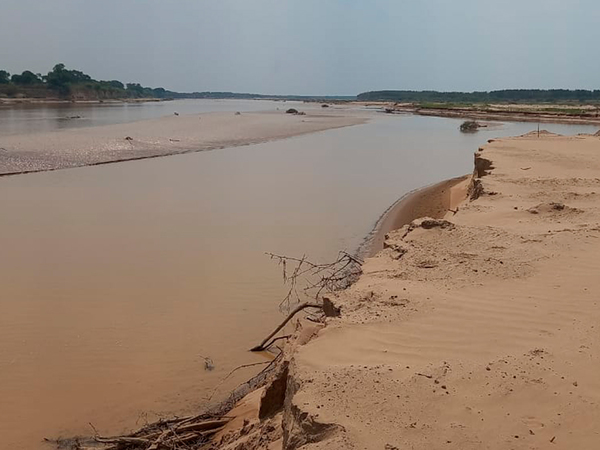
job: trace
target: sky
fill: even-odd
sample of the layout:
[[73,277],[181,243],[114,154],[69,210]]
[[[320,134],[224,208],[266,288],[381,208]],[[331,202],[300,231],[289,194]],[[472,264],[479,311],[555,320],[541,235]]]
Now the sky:
[[365,91],[386,89],[466,91],[512,88],[569,88],[600,89],[600,58],[597,51],[600,40],[600,0],[186,0],[0,0],[0,68],[16,74],[24,70],[46,73],[59,61],[99,79],[115,79],[178,91],[227,91],[272,94],[321,95],[354,95]]

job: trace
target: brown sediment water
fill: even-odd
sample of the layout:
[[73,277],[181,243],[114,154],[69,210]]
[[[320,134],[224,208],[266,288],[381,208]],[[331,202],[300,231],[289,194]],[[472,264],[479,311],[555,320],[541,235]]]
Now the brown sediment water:
[[[203,405],[220,381],[237,365],[262,361],[260,356],[247,352],[282,319],[277,307],[285,291],[277,265],[263,253],[268,251],[323,260],[333,259],[339,250],[354,251],[373,227],[376,217],[406,191],[464,173],[471,165],[473,148],[489,137],[521,131],[516,125],[475,136],[459,135],[456,120],[417,117],[376,117],[366,124],[250,146],[172,156],[164,158],[0,178],[0,287],[0,431],[5,448],[26,449],[40,447],[42,438],[90,433],[89,421],[103,434],[121,433],[162,415],[187,413]],[[243,369],[219,386],[214,398],[218,398],[254,372]],[[204,356],[212,358],[216,369],[205,371]]]

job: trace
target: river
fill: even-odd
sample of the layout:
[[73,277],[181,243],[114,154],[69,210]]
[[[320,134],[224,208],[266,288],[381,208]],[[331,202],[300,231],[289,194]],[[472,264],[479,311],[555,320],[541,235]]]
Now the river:
[[[202,406],[217,387],[216,399],[256,372],[255,368],[239,371],[219,385],[220,381],[237,365],[263,361],[265,357],[247,352],[283,318],[277,307],[284,293],[280,270],[265,252],[296,256],[307,255],[315,261],[332,260],[340,250],[355,251],[383,212],[402,195],[416,188],[472,171],[473,152],[489,138],[526,133],[536,125],[516,123],[499,124],[471,135],[458,132],[460,120],[406,115],[392,116],[370,112],[369,123],[255,145],[152,159],[0,178],[0,236],[2,248],[0,259],[0,419],[1,449],[30,449],[42,446],[41,438],[90,434],[89,421],[103,434],[120,433],[163,415],[188,413]],[[595,127],[543,124],[543,128],[566,134],[597,131]],[[3,132],[25,127],[3,116]],[[225,102],[230,111],[243,110],[247,102]],[[208,105],[180,102],[191,112]],[[205,371],[204,356],[212,358],[216,369]],[[32,132],[53,126],[43,120]],[[274,110],[281,102],[259,103]],[[135,107],[154,109],[155,103]],[[153,112],[143,112],[136,120]]]
[[95,103],[54,103],[38,104],[22,103],[11,105],[0,105],[0,136],[15,135],[29,133],[38,133],[65,129],[80,128],[125,123],[157,118],[176,113],[181,114],[194,114],[212,112],[246,112],[282,109],[305,104],[298,102],[291,102],[260,100],[219,100],[203,99],[201,100],[180,100],[153,102],[137,102],[125,103],[117,102]]

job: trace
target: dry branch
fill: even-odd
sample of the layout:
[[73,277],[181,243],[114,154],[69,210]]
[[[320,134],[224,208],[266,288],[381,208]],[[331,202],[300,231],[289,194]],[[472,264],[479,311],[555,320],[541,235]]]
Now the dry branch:
[[114,449],[133,449],[156,450],[160,448],[178,449],[181,448],[191,448],[188,444],[193,443],[193,445],[205,443],[209,437],[222,429],[229,422],[229,418],[222,417],[218,419],[204,420],[198,420],[198,418],[193,417],[184,420],[177,424],[162,422],[151,425],[131,435],[110,437],[103,437],[96,434],[93,439],[98,443],[107,444],[115,444]]
[[150,440],[144,438],[130,437],[125,436],[121,437],[109,437],[111,438],[106,437],[96,436],[94,439],[98,442],[102,443],[115,444],[126,444],[143,445],[147,445],[152,444]]
[[[292,310],[281,324],[258,345],[252,348],[253,352],[267,350],[278,338],[271,340],[297,313],[307,308],[314,308],[323,310],[323,292],[334,292],[348,287],[361,272],[362,261],[346,252],[340,252],[336,260],[330,263],[317,264],[307,259],[305,255],[300,258],[291,257],[268,253],[271,259],[275,259],[282,268],[283,282],[289,286],[289,290],[280,304],[280,309],[291,310],[293,299],[299,304]],[[304,287],[298,290],[298,283],[303,283]],[[288,268],[291,262],[293,269]],[[308,301],[303,301],[302,297]]]
[[185,425],[178,427],[177,430],[182,432],[193,431],[205,431],[210,430],[221,427],[225,425],[229,422],[229,419],[219,419],[217,420],[213,420]]
[[[361,272],[362,261],[356,257],[342,251],[338,255],[337,259],[333,262],[320,264],[312,262],[305,256],[298,258],[279,255],[271,253],[266,253],[282,267],[283,283],[289,286],[288,292],[280,304],[280,309],[289,312],[294,301],[300,303],[307,301],[319,300],[323,292],[334,292],[348,287]],[[299,284],[305,285],[299,290]],[[292,265],[293,269],[288,268]]]
[[295,308],[277,328],[270,334],[258,345],[249,350],[254,352],[263,351],[271,345],[265,345],[297,314],[297,313],[307,308],[317,308],[322,309],[322,305],[318,304],[310,303],[303,303]]

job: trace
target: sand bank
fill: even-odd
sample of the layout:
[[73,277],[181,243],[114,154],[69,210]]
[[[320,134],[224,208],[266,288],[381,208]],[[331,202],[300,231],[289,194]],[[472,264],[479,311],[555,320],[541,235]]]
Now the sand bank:
[[[280,416],[276,424],[256,413],[250,415],[241,435],[224,436],[220,448],[233,448],[244,438],[248,448],[269,448],[466,449],[599,448],[600,436],[596,427],[600,420],[600,311],[598,300],[600,261],[600,138],[589,136],[565,137],[543,134],[493,141],[478,152],[468,200],[442,220],[419,220],[387,234],[386,249],[364,262],[364,272],[356,284],[332,299],[342,310],[341,318],[329,319],[327,327],[304,327],[291,347]],[[314,333],[317,337],[299,347]],[[272,431],[281,422],[281,432]]]
[[380,108],[391,114],[404,114],[408,113],[425,116],[513,122],[556,123],[576,125],[600,125],[600,117],[595,106],[583,104],[575,105],[521,104],[504,104],[465,106],[453,106],[449,104],[439,108],[422,108],[418,104],[408,103],[378,102],[352,102],[358,105],[374,108]]
[[417,109],[413,112],[420,115],[429,116],[456,118],[475,119],[479,120],[502,121],[526,122],[543,123],[554,123],[588,125],[600,125],[600,117],[591,115],[587,116],[582,116],[556,113],[552,114],[540,112],[522,112],[500,111],[480,111],[437,109]]
[[366,119],[360,117],[335,113],[308,113],[304,115],[289,115],[282,111],[267,113],[245,113],[237,115],[232,113],[214,113],[180,116],[173,116],[131,123],[22,135],[13,135],[0,138],[0,176],[5,175],[52,170],[164,156],[174,154],[253,144],[336,128],[364,123]]

